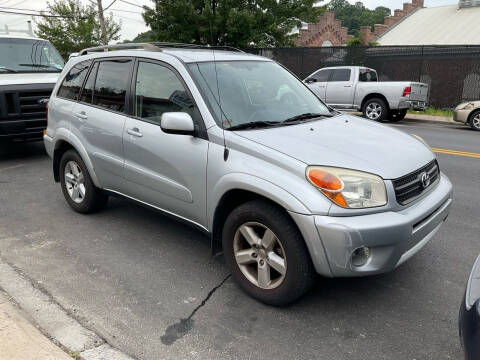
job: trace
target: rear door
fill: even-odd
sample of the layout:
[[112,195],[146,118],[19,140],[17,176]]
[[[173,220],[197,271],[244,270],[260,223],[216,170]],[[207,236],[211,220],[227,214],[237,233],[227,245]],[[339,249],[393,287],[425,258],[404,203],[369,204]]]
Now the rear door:
[[[326,100],[326,91],[327,83],[333,71],[330,69],[321,69],[307,78],[305,82],[308,83],[307,84],[318,97],[324,101]],[[307,82],[308,78],[314,80],[314,82]]]
[[354,92],[354,72],[350,69],[334,69],[326,88],[326,103],[334,107],[341,108],[351,108],[353,104]]
[[[206,177],[208,142],[204,125],[194,100],[180,75],[166,63],[138,59],[132,87],[133,110],[131,115],[127,118],[123,135],[125,159],[125,177],[129,195],[139,200],[204,226],[206,225]],[[161,117],[164,112],[185,112],[190,114],[199,130],[197,136],[164,133],[160,127]]]
[[126,118],[125,113],[127,109],[127,90],[130,85],[134,62],[133,58],[109,58],[96,61],[91,70],[79,100],[73,111],[75,119],[74,126],[78,128],[78,133],[91,160],[96,173],[103,187],[110,190],[119,191],[124,181],[123,172],[123,165],[124,161],[122,141],[122,136]]

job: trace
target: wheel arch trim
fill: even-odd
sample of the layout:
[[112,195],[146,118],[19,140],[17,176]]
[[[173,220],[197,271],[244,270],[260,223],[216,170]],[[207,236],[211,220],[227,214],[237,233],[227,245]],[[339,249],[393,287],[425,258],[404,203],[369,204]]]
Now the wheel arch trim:
[[95,172],[93,165],[89,156],[85,148],[79,139],[74,134],[69,131],[65,129],[59,129],[56,134],[54,140],[54,165],[57,160],[55,157],[57,151],[62,145],[62,143],[66,143],[72,147],[79,154],[86,166],[88,170],[90,176],[95,186],[99,188],[102,188],[101,184]]

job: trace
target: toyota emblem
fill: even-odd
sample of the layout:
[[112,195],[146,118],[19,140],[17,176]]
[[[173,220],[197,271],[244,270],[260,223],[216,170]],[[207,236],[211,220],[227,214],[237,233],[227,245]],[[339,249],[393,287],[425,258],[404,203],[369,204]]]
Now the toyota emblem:
[[431,181],[430,175],[426,172],[424,172],[421,176],[421,182],[424,189],[428,187],[430,185]]

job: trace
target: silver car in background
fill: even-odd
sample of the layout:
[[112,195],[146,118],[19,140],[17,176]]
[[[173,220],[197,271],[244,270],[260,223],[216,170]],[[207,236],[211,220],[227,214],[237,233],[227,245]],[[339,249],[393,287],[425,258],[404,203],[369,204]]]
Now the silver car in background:
[[307,291],[313,283],[315,273],[328,277],[364,276],[391,271],[417,253],[436,233],[448,215],[452,201],[452,185],[440,169],[434,153],[419,139],[376,122],[332,111],[294,75],[272,60],[235,51],[162,44],[127,45],[139,49],[101,48],[86,50],[68,62],[50,100],[48,128],[44,139],[47,152],[53,159],[53,172],[69,205],[78,213],[89,213],[103,209],[110,195],[129,198],[182,220],[209,234],[213,243],[222,246],[225,258],[235,280],[248,294],[268,304],[281,305],[291,303]]
[[480,131],[480,99],[479,101],[465,102],[458,105],[455,109],[453,113],[453,120],[464,124],[470,126],[473,130]]

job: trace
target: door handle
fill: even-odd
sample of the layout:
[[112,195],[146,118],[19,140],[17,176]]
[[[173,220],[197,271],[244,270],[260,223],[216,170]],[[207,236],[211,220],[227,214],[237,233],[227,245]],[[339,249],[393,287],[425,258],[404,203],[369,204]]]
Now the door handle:
[[143,135],[138,128],[135,128],[131,129],[127,129],[127,133],[133,136],[138,137],[143,137]]
[[353,86],[351,85],[344,85],[345,88],[350,88]]
[[84,111],[81,112],[74,115],[76,116],[76,117],[80,119],[84,120],[88,119],[88,117]]

